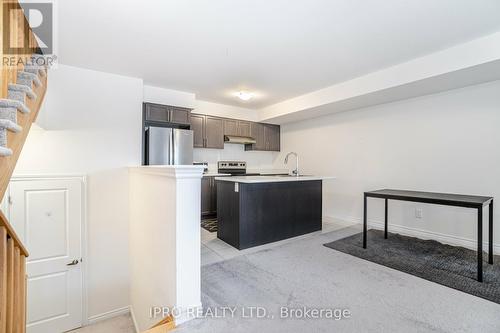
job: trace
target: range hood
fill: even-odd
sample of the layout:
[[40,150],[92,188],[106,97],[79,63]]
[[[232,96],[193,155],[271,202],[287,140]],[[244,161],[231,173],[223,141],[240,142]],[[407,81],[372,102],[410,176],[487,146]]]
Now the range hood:
[[224,137],[224,141],[225,143],[244,144],[255,144],[256,142],[256,140],[255,139],[251,137],[239,136],[225,135]]

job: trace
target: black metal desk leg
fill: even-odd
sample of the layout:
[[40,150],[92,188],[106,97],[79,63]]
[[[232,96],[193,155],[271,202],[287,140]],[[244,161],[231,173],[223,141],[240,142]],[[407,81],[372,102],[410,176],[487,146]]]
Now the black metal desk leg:
[[388,237],[388,200],[386,197],[385,202],[385,229],[384,236],[386,240]]
[[494,215],[493,208],[493,199],[492,199],[489,206],[489,264],[493,264],[493,257],[494,255],[493,250],[493,213]]
[[364,199],[363,222],[363,248],[367,249],[367,197],[365,193],[364,195]]
[[483,217],[483,207],[479,207],[481,208],[478,208],[478,241],[477,256],[478,264],[477,275],[477,279],[479,282],[483,282],[483,267],[482,256],[483,248],[482,250],[483,244],[482,237],[483,229],[482,231]]

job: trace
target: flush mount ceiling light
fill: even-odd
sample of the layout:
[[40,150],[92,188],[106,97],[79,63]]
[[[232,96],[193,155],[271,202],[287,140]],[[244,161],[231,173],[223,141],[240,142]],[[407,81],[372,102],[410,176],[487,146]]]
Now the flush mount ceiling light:
[[236,93],[235,96],[244,101],[247,101],[254,97],[254,94],[250,92],[244,91],[240,91]]

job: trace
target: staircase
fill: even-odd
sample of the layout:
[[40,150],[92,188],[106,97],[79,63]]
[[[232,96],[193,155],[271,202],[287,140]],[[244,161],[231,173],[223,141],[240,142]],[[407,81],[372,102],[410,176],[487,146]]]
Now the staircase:
[[[32,124],[35,121],[45,95],[47,84],[47,68],[36,64],[44,63],[42,55],[34,54],[37,49],[37,42],[25,18],[17,0],[0,0],[0,21],[2,29],[0,36],[1,77],[0,86],[0,200],[3,198],[18,159]],[[29,253],[13,229],[4,214],[0,211],[0,333],[21,333],[26,332],[26,259]],[[4,54],[5,32],[10,36],[10,47],[16,48],[16,54]],[[13,60],[7,65],[3,65],[6,58]]]

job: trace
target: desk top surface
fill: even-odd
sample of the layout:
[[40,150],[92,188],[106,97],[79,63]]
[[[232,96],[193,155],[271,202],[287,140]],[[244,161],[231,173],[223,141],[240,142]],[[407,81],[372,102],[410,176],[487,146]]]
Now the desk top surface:
[[399,198],[408,200],[415,199],[425,200],[427,201],[446,202],[464,203],[473,204],[484,205],[490,202],[494,198],[492,197],[484,196],[466,195],[446,193],[425,192],[417,191],[413,191],[390,189],[380,189],[382,190],[370,191],[364,193],[369,196],[386,197],[391,197],[395,199]]

